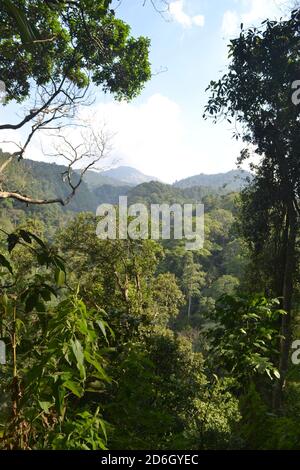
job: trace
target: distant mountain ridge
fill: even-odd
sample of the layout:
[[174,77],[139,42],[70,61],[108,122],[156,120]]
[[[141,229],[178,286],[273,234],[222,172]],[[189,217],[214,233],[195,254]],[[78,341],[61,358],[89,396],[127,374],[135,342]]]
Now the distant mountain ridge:
[[84,177],[85,182],[91,190],[92,190],[96,189],[105,185],[105,186],[109,185],[114,187],[125,186],[123,185],[131,186],[117,179],[108,176],[103,174],[105,172],[102,172],[94,170],[90,170],[88,171],[87,171]]
[[[145,183],[156,182],[162,182],[156,177],[146,175],[134,168],[129,166],[121,166],[104,171],[88,171],[85,177],[85,181],[92,191],[103,186],[124,187],[128,186],[132,188]],[[206,174],[202,173],[175,182],[172,186],[176,188],[185,189],[196,187],[202,187],[225,191],[238,191],[245,187],[252,178],[252,174],[248,171],[236,169],[225,173],[213,174]],[[101,189],[98,191],[104,193]]]
[[174,186],[182,189],[191,188],[197,186],[209,187],[217,190],[220,189],[224,189],[228,191],[239,191],[249,183],[253,177],[251,173],[247,171],[243,170],[232,170],[226,173],[212,174],[201,174],[192,176],[175,182]]
[[[23,217],[24,212],[33,214],[38,212],[43,214],[44,219],[57,218],[61,213],[95,212],[97,207],[103,203],[118,204],[119,196],[128,196],[128,203],[144,203],[149,204],[154,203],[187,203],[200,202],[208,196],[223,195],[240,190],[252,177],[250,173],[237,170],[222,174],[214,175],[199,175],[179,181],[172,185],[163,183],[130,167],[121,167],[99,173],[92,171],[87,172],[87,178],[82,183],[74,197],[66,207],[56,204],[45,207],[35,206],[26,206],[20,202],[4,200],[0,202],[0,210],[15,210],[15,217]],[[22,194],[40,198],[52,199],[57,197],[64,198],[71,192],[63,178],[66,167],[52,163],[41,162],[26,159],[19,162],[14,160],[7,168],[2,182],[3,188],[18,188]],[[0,149],[0,164],[8,158],[10,154],[4,154]],[[142,183],[134,184],[142,179],[147,179]],[[125,178],[126,182],[117,179],[117,177]]]
[[103,171],[88,171],[85,177],[85,181],[91,189],[99,188],[104,185],[109,185],[117,187],[120,186],[125,186],[127,185],[132,187],[137,186],[140,184],[147,183],[153,181],[159,181],[159,179],[153,176],[149,176],[132,167],[128,166],[121,166]]

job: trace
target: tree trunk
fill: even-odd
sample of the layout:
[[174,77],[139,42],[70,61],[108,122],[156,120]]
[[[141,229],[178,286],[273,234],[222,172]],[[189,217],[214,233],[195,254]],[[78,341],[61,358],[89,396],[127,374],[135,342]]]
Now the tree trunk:
[[273,404],[276,410],[280,409],[282,405],[282,396],[285,385],[289,362],[289,358],[292,338],[291,326],[292,322],[292,304],[294,288],[295,256],[295,252],[297,228],[297,216],[293,202],[290,202],[287,212],[287,230],[288,228],[285,250],[284,271],[282,295],[282,308],[287,312],[282,318],[281,327],[280,356],[279,366],[280,378],[275,387]]
[[188,319],[188,324],[190,321],[191,309],[192,299],[191,295],[189,295],[188,304],[188,315],[187,313]]

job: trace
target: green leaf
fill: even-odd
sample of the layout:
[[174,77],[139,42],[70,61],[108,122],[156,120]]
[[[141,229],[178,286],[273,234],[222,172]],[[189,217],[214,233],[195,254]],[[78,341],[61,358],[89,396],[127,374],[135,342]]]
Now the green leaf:
[[76,340],[71,340],[71,347],[77,363],[77,367],[82,377],[85,378],[86,373],[85,375],[84,359],[84,355],[82,346],[78,339],[74,339]]
[[0,265],[4,266],[12,275],[13,273],[13,272],[10,262],[3,256],[5,255],[0,254]]
[[32,43],[36,38],[35,34],[34,29],[30,23],[27,19],[24,11],[16,6],[12,1],[8,0],[3,0],[3,6],[14,21],[17,25],[18,31],[23,43],[25,44]]
[[68,389],[75,395],[80,398],[81,398],[83,394],[83,390],[81,386],[77,383],[73,381],[69,380],[65,382],[64,381],[63,386]]
[[45,249],[47,248],[45,244],[39,237],[34,234],[30,232],[26,232],[27,234],[39,244],[41,248]]
[[58,268],[55,271],[55,281],[58,287],[62,287],[65,284],[66,278],[65,272]]
[[101,379],[106,380],[104,381],[110,382],[110,378],[107,375],[97,359],[92,357],[88,351],[84,351],[84,356],[86,360],[89,364],[93,365],[98,372],[98,374],[95,374],[94,372],[94,376],[96,376]]
[[22,239],[26,242],[30,244],[32,243],[31,236],[30,238],[30,233],[24,230],[20,230],[20,232],[19,232]]
[[19,236],[15,234],[9,234],[7,240],[8,246],[8,250],[11,254],[12,251],[18,243],[19,241]]
[[4,308],[5,306],[5,309],[8,305],[9,300],[7,295],[5,293],[0,297],[0,301]]
[[96,323],[99,327],[102,333],[105,338],[106,340],[107,338],[107,336],[105,327],[104,323],[100,320],[97,320]]
[[65,391],[64,387],[60,386],[58,386],[55,390],[56,409],[61,416],[63,416],[65,411]]
[[100,419],[101,420],[99,420],[102,431],[106,441],[107,443],[107,436],[106,427],[104,421]]
[[41,408],[45,413],[49,413],[49,409],[53,406],[53,403],[46,401],[39,401],[39,404]]

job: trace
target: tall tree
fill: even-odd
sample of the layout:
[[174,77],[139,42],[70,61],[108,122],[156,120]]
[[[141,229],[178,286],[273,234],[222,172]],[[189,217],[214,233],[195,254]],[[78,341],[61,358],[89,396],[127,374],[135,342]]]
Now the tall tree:
[[[27,137],[14,154],[0,167],[0,176],[12,159],[22,159],[35,133],[47,129],[60,129],[74,119],[78,107],[88,99],[87,89],[91,83],[107,92],[111,92],[117,99],[132,99],[141,91],[145,82],[150,79],[151,75],[148,53],[150,43],[148,38],[142,37],[135,39],[130,34],[130,26],[115,16],[115,12],[112,8],[112,0],[47,1],[39,0],[5,0],[0,11],[0,76],[6,87],[6,103],[13,101],[20,104],[26,100],[30,100],[30,106],[23,106],[23,115],[17,122],[0,124],[0,130],[26,130]],[[30,204],[37,202],[15,191],[0,191],[0,198],[12,197]],[[77,159],[72,161],[72,166],[79,164]],[[75,191],[71,184],[71,194]],[[64,153],[67,160],[69,155]]]
[[200,264],[195,263],[194,260],[193,253],[190,251],[186,253],[185,258],[183,274],[182,281],[183,289],[186,295],[188,303],[187,310],[187,315],[188,321],[190,321],[192,305],[192,300],[196,297],[200,295],[201,288],[205,285],[205,273],[201,269]]
[[[300,65],[300,37],[299,32],[300,12],[294,11],[289,20],[279,22],[266,20],[259,29],[241,30],[240,36],[230,42],[229,49],[230,64],[228,72],[217,82],[212,81],[209,86],[211,96],[207,105],[205,115],[226,118],[231,122],[233,118],[241,131],[234,132],[236,137],[241,137],[246,144],[254,146],[256,154],[262,158],[256,169],[257,177],[255,183],[261,194],[266,191],[269,195],[267,199],[256,198],[256,208],[264,218],[256,217],[258,224],[256,228],[260,233],[262,243],[266,242],[275,208],[280,208],[281,218],[277,227],[281,256],[275,260],[280,262],[276,269],[282,274],[277,294],[283,297],[282,306],[286,313],[282,318],[281,329],[282,335],[280,361],[280,381],[275,396],[275,406],[279,407],[286,377],[291,340],[291,332],[296,264],[296,239],[299,227],[298,221],[299,215],[300,177],[299,144],[300,134],[299,107],[292,103],[292,83],[297,79]],[[249,147],[242,152],[240,162],[249,157]],[[274,264],[270,267],[274,272]]]

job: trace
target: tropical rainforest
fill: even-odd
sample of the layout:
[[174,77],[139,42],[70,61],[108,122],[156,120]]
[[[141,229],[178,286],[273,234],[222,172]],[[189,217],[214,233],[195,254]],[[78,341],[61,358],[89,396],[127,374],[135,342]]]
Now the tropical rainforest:
[[[106,137],[86,129],[86,146],[78,147],[60,132],[76,119],[76,110],[87,98],[88,86],[113,94],[116,100],[130,100],[139,94],[152,75],[149,59],[149,40],[145,37],[132,38],[129,25],[118,19],[110,0],[33,0],[2,0],[0,12],[0,76],[6,86],[6,101],[20,105],[35,94],[35,106],[11,124],[1,118],[0,131],[24,129],[26,137],[15,153],[0,152],[0,339],[6,350],[6,360],[0,364],[0,449],[5,450],[96,450],[115,449],[233,450],[300,449],[300,367],[293,348],[300,332],[299,316],[300,148],[299,106],[292,102],[292,84],[300,68],[300,12],[296,8],[286,20],[264,22],[259,29],[241,29],[239,36],[229,42],[228,72],[208,85],[204,118],[218,122],[220,118],[236,123],[236,137],[245,143],[239,165],[249,158],[251,147],[259,158],[241,183],[223,174],[212,180],[202,175],[168,185],[156,180],[135,184],[116,182],[91,169],[105,153]],[[120,195],[127,195],[129,203],[158,204],[205,204],[205,246],[194,251],[186,251],[184,240],[99,239],[96,235],[96,207],[101,203],[117,204]],[[65,165],[30,160],[30,142],[34,135],[50,128],[56,128],[59,145],[55,155],[65,155]]]

